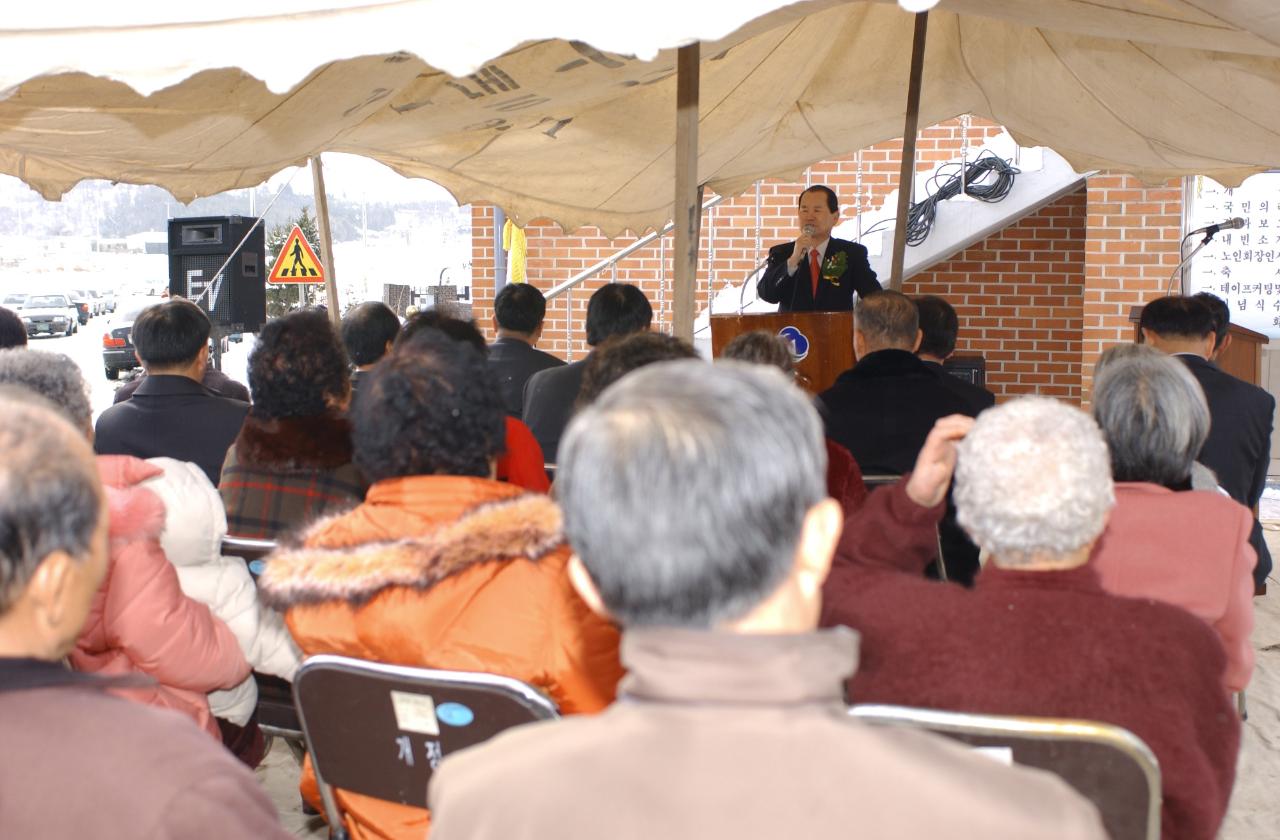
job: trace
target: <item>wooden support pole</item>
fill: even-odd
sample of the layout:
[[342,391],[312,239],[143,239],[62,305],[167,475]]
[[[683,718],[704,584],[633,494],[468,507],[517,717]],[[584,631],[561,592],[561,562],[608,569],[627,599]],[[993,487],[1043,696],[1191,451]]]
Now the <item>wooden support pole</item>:
[[320,154],[310,158],[317,215],[318,229],[320,237],[321,258],[323,262],[326,276],[327,307],[330,319],[336,327],[340,328],[342,315],[339,304],[329,212],[321,159]]
[[928,11],[915,14],[915,19],[901,165],[900,171],[896,226],[893,248],[889,288],[901,291],[902,287],[908,217],[913,191],[919,108],[927,29]]
[[672,302],[673,310],[673,335],[692,343],[695,314],[695,297],[701,214],[701,204],[697,170],[700,66],[700,44],[694,44],[680,48],[678,52],[675,159],[675,187],[673,207],[674,237],[673,259],[674,269]]

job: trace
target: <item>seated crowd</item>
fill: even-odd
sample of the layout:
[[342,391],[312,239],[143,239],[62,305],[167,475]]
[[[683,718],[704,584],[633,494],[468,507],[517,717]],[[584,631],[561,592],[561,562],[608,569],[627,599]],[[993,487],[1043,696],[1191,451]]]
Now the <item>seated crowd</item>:
[[[360,304],[335,328],[324,312],[303,310],[267,323],[249,357],[247,394],[209,374],[209,320],[195,304],[175,298],[139,315],[132,337],[146,375],[93,424],[86,385],[70,358],[24,348],[0,349],[0,716],[1,836],[285,837],[251,772],[264,755],[255,673],[291,681],[305,657],[319,654],[513,677],[549,697],[563,716],[445,756],[429,785],[430,811],[337,788],[332,799],[353,838],[819,837],[1106,838],[1097,807],[1050,773],[994,762],[940,735],[858,722],[848,705],[878,703],[952,711],[1096,721],[1129,730],[1158,758],[1163,838],[1212,840],[1230,800],[1242,727],[1233,697],[1250,683],[1254,579],[1270,570],[1255,517],[1260,455],[1253,425],[1212,422],[1275,407],[1211,363],[1229,339],[1213,301],[1182,297],[1153,300],[1141,317],[1145,344],[1112,348],[1096,362],[1090,412],[1036,395],[1004,400],[947,372],[959,321],[946,300],[883,291],[859,300],[853,315],[856,364],[814,398],[785,341],[765,332],[740,336],[711,364],[684,341],[650,330],[654,310],[636,286],[603,285],[587,304],[587,358],[568,364],[537,349],[547,304],[534,286],[508,285],[496,298],[492,346],[474,323],[429,310],[402,323],[385,304]],[[278,541],[257,578],[222,550],[227,536]],[[300,792],[312,808],[325,810],[311,757],[305,759]],[[869,493],[864,474],[894,477]]]

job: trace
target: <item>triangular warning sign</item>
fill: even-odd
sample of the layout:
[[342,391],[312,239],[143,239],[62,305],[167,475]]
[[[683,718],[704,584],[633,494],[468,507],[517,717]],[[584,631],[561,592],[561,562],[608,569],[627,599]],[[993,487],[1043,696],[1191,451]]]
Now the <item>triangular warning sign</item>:
[[268,278],[268,282],[277,284],[300,283],[320,284],[325,282],[324,270],[312,247],[307,241],[300,228],[295,225],[282,247]]

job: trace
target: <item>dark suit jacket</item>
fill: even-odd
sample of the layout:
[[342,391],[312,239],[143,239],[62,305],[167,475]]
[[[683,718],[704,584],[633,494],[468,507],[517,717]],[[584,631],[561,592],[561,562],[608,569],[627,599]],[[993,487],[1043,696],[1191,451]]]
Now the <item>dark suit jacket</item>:
[[[221,396],[250,403],[250,394],[246,386],[234,380],[214,368],[208,367],[202,380],[202,385]],[[113,396],[113,403],[119,403],[131,398],[146,376],[142,374],[118,388]]]
[[993,406],[995,402],[995,396],[991,392],[984,388],[948,373],[943,365],[921,359],[925,366],[936,373],[947,388],[965,401],[969,408],[964,414],[975,417],[982,411]]
[[573,413],[574,405],[581,387],[586,359],[540,371],[529,378],[524,388],[523,421],[531,429],[541,448],[545,459],[549,463],[556,463],[559,441]]
[[[1209,361],[1194,355],[1178,354],[1177,358],[1183,362],[1199,382],[1205,394],[1211,417],[1210,433],[1197,459],[1215,472],[1221,485],[1233,499],[1251,508],[1258,503],[1265,486],[1270,457],[1270,449],[1275,400],[1268,392],[1228,374]],[[1262,583],[1272,568],[1271,558],[1256,517],[1250,541],[1258,555],[1258,563],[1254,571],[1255,582]]]
[[144,378],[131,399],[114,405],[100,415],[95,430],[95,451],[99,454],[117,454],[132,455],[143,459],[162,456],[195,463],[206,473],[212,483],[217,486],[228,448],[237,437],[249,408],[248,403],[222,397],[187,377],[171,375],[152,375]]
[[526,342],[516,338],[499,338],[490,346],[487,361],[497,379],[504,406],[508,414],[516,419],[522,419],[525,384],[533,374],[546,369],[563,366],[565,362],[557,357],[537,349]]
[[794,242],[783,243],[770,248],[767,268],[758,283],[759,298],[780,305],[780,311],[847,311],[853,309],[853,293],[863,296],[882,290],[875,273],[869,265],[866,248],[859,244],[833,237],[829,240],[823,262],[823,268],[838,253],[845,253],[846,269],[835,281],[819,276],[817,300],[813,297],[811,277],[806,263],[802,262],[797,268],[795,274],[789,276],[787,262],[794,250]]
[[851,451],[864,474],[900,474],[910,471],[927,436],[937,419],[953,414],[969,414],[967,404],[944,384],[939,376],[912,353],[897,349],[885,349],[866,355],[853,368],[841,374],[830,388],[818,396],[824,410],[827,436]]

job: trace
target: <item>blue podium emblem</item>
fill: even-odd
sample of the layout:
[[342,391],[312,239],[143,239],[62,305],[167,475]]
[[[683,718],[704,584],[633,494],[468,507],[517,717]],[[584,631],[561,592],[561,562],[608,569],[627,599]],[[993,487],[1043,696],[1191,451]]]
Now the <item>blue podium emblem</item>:
[[807,337],[795,326],[787,325],[779,331],[778,335],[784,339],[790,347],[794,361],[799,362],[807,357],[810,347],[810,343]]
[[439,721],[454,727],[463,727],[472,723],[475,716],[472,710],[465,705],[455,702],[440,703],[436,710],[437,717]]

